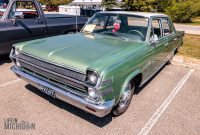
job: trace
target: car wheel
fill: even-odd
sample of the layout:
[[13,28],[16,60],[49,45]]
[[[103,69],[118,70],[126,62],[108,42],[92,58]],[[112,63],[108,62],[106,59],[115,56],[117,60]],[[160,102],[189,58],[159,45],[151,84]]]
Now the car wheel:
[[113,108],[112,112],[114,116],[118,116],[124,113],[128,108],[131,102],[133,94],[134,94],[135,87],[134,83],[132,86],[131,83],[128,83],[128,84],[125,88],[118,104]]

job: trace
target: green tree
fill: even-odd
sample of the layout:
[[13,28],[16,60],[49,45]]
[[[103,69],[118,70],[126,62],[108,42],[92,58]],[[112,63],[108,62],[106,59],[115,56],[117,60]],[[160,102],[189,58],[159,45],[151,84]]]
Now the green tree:
[[139,0],[125,0],[124,3],[123,7],[125,10],[136,11],[143,11],[147,12],[152,11],[157,11],[156,8],[158,7],[158,3],[157,5],[158,1],[156,0],[141,0],[143,1]]
[[104,0],[102,1],[102,5],[105,9],[106,7],[106,10],[112,9],[114,7],[118,5],[116,1],[117,0]]
[[191,1],[193,4],[193,10],[195,10],[197,16],[200,16],[200,0],[191,0]]
[[164,12],[169,15],[172,19],[173,21],[178,22],[191,22],[193,18],[199,15],[200,15],[200,0],[124,0],[124,3],[123,8],[126,10],[134,11],[157,12]]
[[45,5],[57,5],[55,6],[62,5],[66,5],[70,3],[71,2],[73,1],[71,0],[39,0],[39,2]]
[[172,5],[173,4],[173,0],[158,0],[157,3],[157,11],[160,12],[164,12],[166,8]]
[[166,8],[165,13],[169,15],[174,22],[180,23],[184,23],[191,22],[193,18],[197,16],[197,8],[195,3],[191,1],[188,0],[186,1],[187,0],[183,1],[174,2],[173,5]]

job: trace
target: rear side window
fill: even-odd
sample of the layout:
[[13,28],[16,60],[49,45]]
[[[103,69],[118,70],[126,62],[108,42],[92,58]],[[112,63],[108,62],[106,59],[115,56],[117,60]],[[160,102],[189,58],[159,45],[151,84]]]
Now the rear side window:
[[170,23],[169,20],[170,19],[162,19],[162,25],[163,31],[163,35],[166,36],[172,33],[173,33],[173,28]]

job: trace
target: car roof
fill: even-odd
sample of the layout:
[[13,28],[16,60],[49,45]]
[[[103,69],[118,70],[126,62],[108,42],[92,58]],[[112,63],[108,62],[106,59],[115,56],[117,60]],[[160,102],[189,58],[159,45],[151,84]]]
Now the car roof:
[[159,13],[145,12],[140,12],[126,11],[106,11],[102,12],[99,13],[105,13],[118,14],[122,14],[133,15],[145,17],[149,18],[152,17],[169,17],[167,15]]

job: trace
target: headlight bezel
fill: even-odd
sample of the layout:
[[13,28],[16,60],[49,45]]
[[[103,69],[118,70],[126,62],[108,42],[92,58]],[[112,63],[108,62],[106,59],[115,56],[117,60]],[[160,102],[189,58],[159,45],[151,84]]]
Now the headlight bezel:
[[97,88],[100,81],[100,77],[98,73],[96,71],[89,69],[88,71],[87,69],[86,76],[86,83],[91,86]]
[[[90,99],[95,102],[97,102],[101,101],[103,97],[101,91],[99,91],[100,84],[101,82],[101,78],[99,74],[98,75],[97,71],[89,69],[87,69],[86,74],[86,83],[88,86],[88,90],[87,88],[88,92],[88,99]],[[90,79],[91,75],[93,77],[95,76],[96,78],[94,82],[91,82],[91,77]],[[91,91],[93,92],[93,95],[90,94],[92,94]]]

